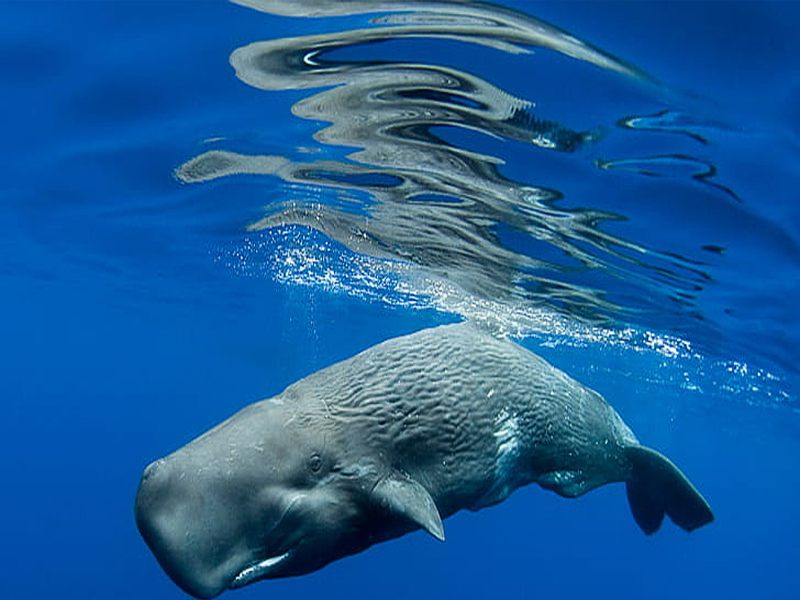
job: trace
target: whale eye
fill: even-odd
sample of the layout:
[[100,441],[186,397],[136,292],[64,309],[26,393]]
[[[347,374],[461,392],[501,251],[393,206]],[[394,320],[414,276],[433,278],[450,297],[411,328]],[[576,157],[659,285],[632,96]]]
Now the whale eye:
[[319,454],[315,453],[310,456],[309,462],[309,468],[313,473],[317,473],[321,470],[322,466],[322,460]]

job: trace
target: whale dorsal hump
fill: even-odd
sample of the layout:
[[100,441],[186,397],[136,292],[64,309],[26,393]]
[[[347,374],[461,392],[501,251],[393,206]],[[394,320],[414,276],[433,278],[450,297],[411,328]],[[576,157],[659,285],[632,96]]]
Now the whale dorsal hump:
[[431,494],[418,482],[405,474],[395,471],[379,480],[372,492],[372,498],[375,503],[387,510],[416,524],[440,541],[444,541],[444,533],[441,517]]
[[672,521],[685,530],[691,531],[714,520],[710,505],[674,463],[656,451],[642,446],[627,447],[626,451],[632,466],[632,474],[627,483],[627,493],[632,513],[638,525],[648,535],[658,530],[666,513]]

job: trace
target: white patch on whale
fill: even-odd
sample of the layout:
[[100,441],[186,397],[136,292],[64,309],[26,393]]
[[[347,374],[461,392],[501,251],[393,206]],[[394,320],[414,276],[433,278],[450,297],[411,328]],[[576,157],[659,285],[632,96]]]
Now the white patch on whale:
[[[476,509],[495,504],[504,500],[518,485],[515,475],[519,470],[518,463],[521,449],[519,417],[504,407],[497,415],[494,422],[495,428],[493,434],[496,444],[495,469],[494,483],[475,505]],[[493,389],[489,395],[493,394]]]
[[270,569],[284,560],[289,556],[289,551],[278,556],[268,558],[246,568],[237,575],[229,585],[229,589],[234,589],[241,588],[269,572]]

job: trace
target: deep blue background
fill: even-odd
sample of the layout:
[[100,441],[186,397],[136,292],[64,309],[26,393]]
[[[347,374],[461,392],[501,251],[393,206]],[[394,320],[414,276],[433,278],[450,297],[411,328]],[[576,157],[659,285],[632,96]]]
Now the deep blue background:
[[[234,78],[226,59],[232,49],[258,39],[325,29],[325,22],[269,18],[235,6],[213,3],[33,3],[0,4],[0,105],[3,117],[3,156],[0,165],[0,311],[3,483],[0,495],[0,598],[179,598],[184,596],[161,572],[136,531],[131,507],[141,469],[247,403],[277,392],[297,378],[387,338],[449,319],[432,312],[389,307],[315,289],[284,286],[265,278],[239,277],[214,261],[214,251],[257,215],[263,199],[257,186],[229,186],[217,203],[172,179],[171,169],[201,149],[198,142],[214,135],[241,135],[270,126],[270,115],[286,115],[296,95],[274,95],[267,100]],[[635,529],[621,486],[610,486],[571,502],[534,488],[522,490],[501,506],[448,519],[444,545],[418,532],[305,577],[257,584],[230,597],[399,598],[403,597],[612,598],[795,598],[798,584],[800,473],[797,468],[800,433],[797,412],[776,404],[749,405],[741,391],[712,388],[697,362],[670,361],[656,354],[591,345],[538,348],[548,359],[606,395],[641,438],[682,465],[712,503],[718,522],[689,536],[670,525],[650,539]],[[676,88],[725,99],[725,112],[749,115],[758,126],[800,134],[796,61],[798,10],[790,4],[584,3],[516,4],[670,80]],[[279,134],[302,139],[311,125],[288,120]],[[794,201],[791,189],[776,192],[777,203]]]

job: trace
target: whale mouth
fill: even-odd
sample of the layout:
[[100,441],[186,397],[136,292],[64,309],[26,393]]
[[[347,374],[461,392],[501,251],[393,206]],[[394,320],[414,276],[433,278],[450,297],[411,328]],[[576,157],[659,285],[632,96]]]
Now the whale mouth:
[[238,574],[233,579],[227,587],[232,590],[241,588],[255,581],[269,576],[277,567],[285,562],[289,557],[292,551],[288,551],[283,554],[267,558],[252,564],[246,567]]

